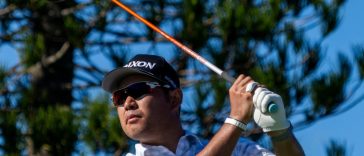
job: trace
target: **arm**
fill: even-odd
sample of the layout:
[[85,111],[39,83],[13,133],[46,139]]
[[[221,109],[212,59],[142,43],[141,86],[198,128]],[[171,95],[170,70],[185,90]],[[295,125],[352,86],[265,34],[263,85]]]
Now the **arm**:
[[273,146],[274,150],[275,148],[275,153],[280,156],[299,156],[304,155],[304,152],[300,145],[296,139],[292,131],[291,131],[289,127],[288,129],[280,130],[276,131],[268,132],[268,134],[271,138]]
[[197,156],[222,156],[227,155],[225,156],[230,156],[236,144],[241,133],[241,129],[235,126],[227,124],[224,124],[220,129],[209,142],[205,148],[199,153],[198,152]]
[[[302,148],[289,128],[289,123],[286,119],[283,103],[280,96],[273,96],[273,100],[270,95],[265,98],[267,94],[273,93],[266,89],[258,88],[254,93],[254,97],[250,92],[246,92],[246,86],[253,81],[250,77],[240,75],[229,90],[230,102],[231,108],[230,117],[243,122],[244,123],[249,123],[254,113],[254,120],[272,139],[274,149],[277,155],[304,155]],[[240,136],[242,130],[236,126],[230,125],[225,123],[206,146],[198,155],[200,156],[231,155],[232,152]],[[272,101],[280,105],[279,111],[273,114],[267,113],[265,107]]]
[[[281,96],[264,88],[259,87],[255,90],[253,98],[253,102],[255,107],[254,114],[254,120],[263,130],[265,132],[270,136],[273,146],[275,153],[280,156],[299,156],[304,155],[304,152],[291,130],[291,126],[289,122],[286,118],[286,114]],[[278,111],[273,113],[268,113],[266,107],[272,102],[278,105]]]
[[[231,110],[230,113],[230,117],[244,123],[248,123],[252,115],[253,109],[252,94],[245,92],[245,88],[247,84],[253,82],[250,77],[245,77],[244,75],[240,75],[229,90]],[[209,142],[206,146],[197,156],[221,156],[223,155],[230,156],[241,134],[242,130],[236,126],[225,123]]]

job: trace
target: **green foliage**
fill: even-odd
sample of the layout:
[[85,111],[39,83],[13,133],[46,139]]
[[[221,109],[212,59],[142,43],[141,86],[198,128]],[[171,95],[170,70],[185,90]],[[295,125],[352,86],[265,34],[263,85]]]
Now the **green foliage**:
[[63,106],[48,106],[50,107],[40,108],[33,112],[27,118],[29,126],[30,137],[31,137],[34,147],[36,153],[40,152],[52,153],[52,155],[70,155],[74,150],[75,146],[75,142],[78,138],[77,133],[79,126],[79,122],[75,115],[70,108]]
[[2,110],[0,113],[0,131],[2,135],[2,139],[4,140],[4,144],[2,144],[2,148],[3,152],[8,154],[11,155],[19,155],[21,151],[24,146],[20,143],[22,143],[23,139],[21,135],[20,130],[17,126],[17,123],[19,118],[16,111],[6,110]]
[[359,72],[359,75],[362,80],[364,79],[364,47],[356,46],[355,48],[354,46],[355,57],[357,61],[356,61]]
[[[235,38],[237,38],[233,36],[237,35],[237,32],[235,31],[239,26],[238,24],[243,24],[245,23],[240,20],[236,20],[242,18],[237,18],[236,15],[238,13],[243,16],[244,14],[244,10],[243,5],[237,5],[236,1],[228,0],[230,1],[224,1],[221,5],[217,14],[219,16],[220,22],[219,29],[220,27],[220,32],[222,33],[222,37],[223,41],[228,43]],[[236,21],[237,24],[235,24]],[[236,9],[234,8],[237,7]]]
[[[163,9],[164,11],[165,4],[166,2],[162,0],[157,0],[153,1],[145,1],[141,2],[145,11],[148,13],[146,15],[145,13],[145,18],[150,22],[157,26],[159,26],[163,20],[164,16]],[[155,40],[156,38],[157,33],[151,29],[147,29],[147,35],[146,35],[149,40]]]
[[[212,77],[212,88],[209,88],[209,85],[196,85],[197,97],[195,100],[195,103],[198,104],[196,110],[191,114],[197,114],[198,118],[200,119],[201,129],[198,133],[200,135],[204,137],[205,138],[212,138],[215,133],[215,126],[219,125],[220,124],[217,119],[216,116],[218,116],[222,110],[226,110],[226,105],[227,95],[228,89],[225,82],[218,80],[217,77]],[[207,99],[214,97],[214,101],[208,102],[206,103]]]
[[85,32],[86,30],[82,27],[81,23],[76,21],[76,19],[72,16],[66,16],[63,18],[64,22],[64,28],[67,32],[68,37],[68,41],[73,45],[77,47],[82,47],[84,44],[83,39],[84,41]]
[[83,139],[95,152],[100,151],[114,152],[119,150],[124,151],[127,147],[127,139],[126,135],[122,132],[119,120],[116,114],[115,115],[115,110],[111,110],[110,105],[105,98],[99,98],[103,100],[97,100],[86,102],[88,105],[84,111],[85,116],[85,120],[87,124],[83,131]]
[[219,80],[220,79],[214,79],[216,80],[212,81],[213,85],[212,84],[212,89],[214,92],[215,99],[214,100],[212,103],[212,107],[213,106],[211,110],[213,113],[214,114],[218,113],[225,106],[227,98],[226,97],[228,90],[228,89],[225,82],[224,84],[224,82]]
[[[20,88],[21,90],[21,95],[22,95],[18,100],[18,104],[17,106],[23,110],[26,114],[30,113],[35,109],[42,107],[46,107],[49,105],[50,105],[47,101],[48,98],[53,95],[52,93],[44,91],[38,91],[33,87],[35,86],[32,86],[28,88]],[[53,103],[52,105],[54,105]]]
[[318,114],[319,115],[323,115],[332,113],[333,110],[341,103],[344,99],[343,90],[342,88],[345,82],[342,76],[343,75],[332,74],[327,76],[320,78],[316,80],[312,83],[312,88],[311,92],[312,100],[314,104],[313,112]]
[[330,140],[329,146],[328,144],[326,147],[326,155],[329,156],[344,156],[348,155],[347,150],[346,143],[344,142],[340,143],[340,142],[334,140]]
[[316,47],[311,47],[313,48],[309,48],[308,53],[306,55],[307,60],[305,61],[305,65],[303,67],[303,74],[305,75],[309,75],[313,73],[317,67],[317,64],[318,66],[320,60],[319,51],[316,51],[320,48]]
[[314,106],[312,111],[316,114],[317,112],[317,115],[324,115],[331,114],[345,99],[345,95],[344,90],[345,84],[346,84],[351,71],[351,67],[347,59],[343,56],[341,56],[339,60],[340,64],[340,72],[336,73],[329,74],[315,80],[312,83],[311,95]]
[[[204,102],[208,97],[210,93],[209,90],[206,89],[206,85],[202,84],[197,84],[199,85],[194,86],[196,94],[197,95],[194,100],[196,104],[195,107],[195,109],[189,112],[182,111],[182,112],[185,116],[188,112],[188,115],[192,116],[196,116],[198,118],[194,118],[187,121],[183,121],[186,123],[191,123],[188,125],[196,124],[205,128],[200,128],[202,129],[198,132],[199,134],[200,135],[208,138],[211,132],[211,128],[212,116],[211,112],[207,112],[211,106],[212,105],[206,106],[206,104]],[[196,122],[197,120],[197,124]]]
[[289,82],[284,74],[279,68],[275,67],[275,65],[271,64],[266,67],[268,68],[263,69],[256,67],[252,69],[251,70],[251,75],[254,79],[256,81],[260,83],[265,85],[266,87],[282,96],[282,98],[287,108],[290,104],[289,100],[290,100],[289,92],[290,86]]
[[321,3],[321,7],[322,15],[321,17],[324,22],[323,21],[322,30],[324,36],[326,36],[327,35],[335,29],[338,25],[340,19],[339,16],[340,6],[347,0],[333,0],[332,3],[329,4],[324,1]]
[[1,64],[0,65],[0,92],[1,94],[1,90],[2,90],[6,88],[6,78],[7,74],[6,73],[7,71],[5,66]]
[[202,0],[185,0],[184,2],[183,0],[182,18],[183,24],[183,28],[181,32],[181,35],[185,42],[186,40],[190,46],[194,49],[198,49],[202,47],[206,42],[208,39],[208,31],[209,29],[204,22],[205,19],[208,18],[208,14],[206,9],[204,5],[204,1]]
[[[187,127],[198,127],[199,135],[208,138],[212,136],[229,108],[227,92],[229,85],[223,81],[216,79],[215,73],[202,71],[200,66],[196,66],[196,61],[177,50],[172,55],[164,50],[165,42],[156,42],[156,33],[138,22],[128,14],[108,1],[99,0],[87,2],[69,0],[61,1],[32,0],[28,2],[7,0],[4,6],[17,6],[4,12],[0,18],[0,43],[10,43],[20,47],[21,62],[14,71],[0,71],[0,88],[12,88],[12,92],[2,93],[0,98],[7,99],[6,106],[10,105],[10,97],[12,100],[11,107],[2,109],[0,123],[2,127],[12,131],[1,135],[4,139],[4,145],[15,145],[10,149],[0,148],[8,154],[17,153],[23,149],[27,149],[29,154],[69,155],[73,152],[77,153],[74,148],[76,142],[86,143],[94,152],[103,151],[117,155],[127,150],[127,139],[114,112],[110,110],[105,99],[88,101],[79,101],[88,96],[89,88],[98,87],[105,72],[104,63],[120,66],[136,51],[148,52],[152,53],[156,51],[161,55],[173,56],[172,61],[180,73],[193,70],[194,75],[181,77],[184,83],[203,77],[204,81],[199,82],[192,87],[193,110],[182,110],[182,120]],[[283,96],[288,115],[306,115],[305,119],[298,121],[296,125],[311,123],[337,111],[347,98],[344,93],[344,89],[348,83],[347,78],[352,75],[351,67],[356,64],[362,82],[364,75],[364,57],[362,48],[358,48],[353,65],[342,56],[338,64],[338,71],[319,72],[320,64],[325,61],[322,41],[338,26],[340,19],[339,12],[345,0],[314,0],[310,1],[302,0],[294,1],[272,0],[255,1],[243,0],[208,1],[196,0],[172,1],[160,0],[156,1],[134,1],[127,4],[156,25],[173,32],[176,37],[201,54],[219,67],[224,68],[232,75],[245,74]],[[43,64],[33,75],[22,74],[36,63],[49,59],[59,51],[64,43],[71,43],[64,56],[47,65]],[[322,28],[316,35],[320,37],[317,41],[306,37],[311,28]],[[71,109],[74,102],[82,102],[81,112]],[[100,61],[99,56],[106,56],[109,62]],[[27,125],[22,128],[21,134],[16,124]],[[149,50],[143,46],[148,44],[153,44]],[[10,87],[6,81],[10,79],[13,81]],[[303,99],[313,102],[302,103]]]
[[40,61],[45,53],[46,49],[44,34],[38,33],[37,33],[33,35],[27,35],[25,40],[24,51],[22,54],[22,59],[24,63],[27,67],[29,67]]
[[[219,29],[222,35],[222,38],[225,43],[231,43],[239,37],[249,40],[265,40],[271,33],[275,29],[276,25],[276,20],[280,18],[280,9],[275,8],[277,4],[272,3],[272,7],[269,3],[263,3],[259,5],[255,5],[248,1],[228,0],[223,2],[218,8],[217,14],[219,17]],[[278,9],[274,11],[273,9]]]
[[31,0],[30,2],[33,7],[35,8],[39,8],[44,7],[48,4],[48,0]]

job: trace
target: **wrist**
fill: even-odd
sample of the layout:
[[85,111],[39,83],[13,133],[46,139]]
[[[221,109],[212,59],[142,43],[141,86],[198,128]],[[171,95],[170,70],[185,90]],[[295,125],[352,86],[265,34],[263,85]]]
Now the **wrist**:
[[247,123],[246,125],[245,123],[233,118],[229,117],[227,117],[224,122],[224,123],[236,126],[237,127],[243,131],[245,131],[247,127]]
[[275,131],[271,131],[267,133],[270,137],[272,142],[278,142],[286,140],[292,136],[292,128],[291,126],[285,129]]
[[291,125],[289,121],[285,119],[283,120],[277,120],[272,122],[276,122],[275,123],[268,126],[266,125],[268,124],[263,125],[259,125],[258,123],[258,125],[262,127],[263,131],[267,133],[272,132],[273,132],[274,135],[276,131],[277,132],[278,132],[282,130],[282,131],[289,128]]
[[236,115],[232,113],[230,113],[229,117],[244,123],[249,123],[249,122],[251,119],[251,117],[247,117],[250,115],[239,115],[241,114],[237,115]]

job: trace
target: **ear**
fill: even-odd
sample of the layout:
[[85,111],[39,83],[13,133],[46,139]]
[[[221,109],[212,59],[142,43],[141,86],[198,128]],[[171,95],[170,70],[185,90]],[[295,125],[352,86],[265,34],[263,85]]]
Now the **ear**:
[[179,113],[180,106],[182,102],[183,97],[183,93],[182,93],[181,89],[177,88],[178,89],[175,89],[169,92],[170,99],[170,103],[172,107],[173,112],[174,111],[178,111]]

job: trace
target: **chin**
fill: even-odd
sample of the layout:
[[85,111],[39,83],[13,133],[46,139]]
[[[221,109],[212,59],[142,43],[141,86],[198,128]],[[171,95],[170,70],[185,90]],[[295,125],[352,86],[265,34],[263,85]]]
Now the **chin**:
[[143,142],[143,138],[144,139],[146,138],[141,136],[143,135],[137,134],[126,134],[130,139],[135,140],[141,142]]
[[140,129],[129,129],[127,130],[123,129],[125,134],[130,138],[134,140],[137,140],[138,141],[143,138],[143,132],[140,131]]
[[134,131],[130,132],[126,133],[126,134],[130,139],[135,140],[142,143],[151,142],[153,140],[155,140],[155,138],[151,136],[154,136],[150,134],[144,132],[144,133],[140,131],[136,132],[137,131]]

